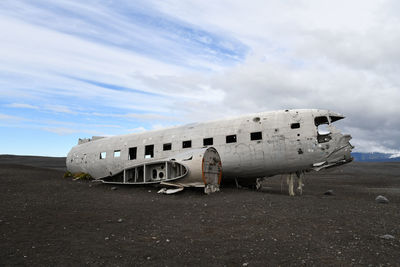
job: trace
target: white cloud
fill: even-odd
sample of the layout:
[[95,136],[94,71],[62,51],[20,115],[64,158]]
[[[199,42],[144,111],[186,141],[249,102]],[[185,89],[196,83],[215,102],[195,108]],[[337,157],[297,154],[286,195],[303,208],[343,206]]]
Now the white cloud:
[[143,127],[136,127],[138,128],[127,129],[127,133],[138,133],[146,131],[146,130],[148,130]]
[[0,113],[0,120],[4,120],[6,121],[8,120],[13,121],[17,120],[16,121],[24,120],[24,118],[16,116],[11,115],[3,114]]
[[[0,52],[0,57],[3,63],[0,67],[0,72],[8,74],[0,83],[4,95],[10,99],[21,98],[28,100],[34,103],[40,102],[52,106],[49,96],[60,98],[73,98],[81,102],[85,106],[91,106],[96,102],[108,107],[146,111],[169,112],[172,108],[170,103],[175,99],[198,98],[200,94],[210,94],[206,87],[202,90],[194,92],[188,89],[184,94],[172,90],[166,90],[165,86],[154,87],[143,81],[142,77],[173,76],[178,76],[188,72],[183,67],[158,61],[131,51],[92,42],[70,35],[30,24],[4,16],[0,16],[0,30],[4,33],[0,37],[2,48]],[[127,88],[123,91],[88,83],[73,77],[86,79]],[[220,68],[212,62],[205,64],[192,62],[198,67],[210,69]],[[61,110],[57,108],[57,112],[73,112],[66,107]],[[154,93],[154,95],[149,95],[137,93],[136,89],[143,92]]]
[[188,101],[190,117],[209,118],[216,114],[237,114],[257,111],[290,108],[327,108],[344,114],[348,117],[342,124],[345,129],[350,129],[358,151],[394,152],[399,150],[400,121],[399,117],[400,81],[398,74],[400,67],[400,29],[398,15],[390,6],[394,5],[395,1],[337,1],[333,2],[307,1],[251,1],[245,5],[238,1],[221,1],[210,4],[199,1],[182,2],[171,0],[160,4],[163,11],[191,23],[225,32],[229,32],[251,47],[251,51],[244,62],[216,73],[181,76],[173,79],[162,77],[156,78],[159,84],[183,85],[197,89],[196,83],[200,81],[211,90],[220,91],[223,96],[216,104],[204,99],[198,103]]
[[46,105],[45,104],[44,109],[47,110],[60,113],[64,113],[77,114],[77,112],[71,110],[69,107],[61,105]]
[[59,135],[66,135],[81,132],[80,130],[68,128],[60,127],[46,127],[41,129],[50,132],[55,133]]
[[5,106],[15,108],[32,109],[39,109],[38,107],[33,105],[21,103],[12,103]]
[[[187,1],[167,0],[136,3],[118,1],[118,7],[100,3],[66,1],[30,3],[19,1],[5,1],[0,16],[0,61],[0,88],[3,101],[11,108],[29,108],[36,112],[54,112],[58,118],[63,116],[80,117],[99,125],[108,125],[110,118],[118,121],[111,123],[130,123],[119,129],[121,134],[127,128],[142,129],[187,122],[201,121],[266,110],[293,108],[325,108],[342,113],[348,117],[340,123],[344,130],[352,134],[358,151],[397,153],[400,149],[400,125],[398,101],[400,97],[400,31],[399,4],[394,1],[304,1],[218,1],[210,2],[197,0]],[[50,125],[44,129],[60,133],[68,130]],[[141,15],[129,17],[129,12]],[[64,13],[56,8],[63,7]]]

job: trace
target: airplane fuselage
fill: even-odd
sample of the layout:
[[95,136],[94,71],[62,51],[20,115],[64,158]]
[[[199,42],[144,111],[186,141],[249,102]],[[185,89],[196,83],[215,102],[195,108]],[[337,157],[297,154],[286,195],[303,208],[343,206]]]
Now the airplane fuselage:
[[[72,148],[67,157],[67,169],[73,173],[80,172],[88,173],[97,179],[109,177],[133,166],[171,158],[186,151],[208,147],[214,147],[218,152],[221,158],[223,173],[223,180],[235,178],[250,179],[332,166],[352,161],[350,154],[352,147],[349,142],[351,136],[341,134],[331,123],[345,117],[327,110],[307,109],[305,110],[286,110],[260,113],[228,119],[209,122],[192,124],[176,127],[139,133],[88,140]],[[327,132],[321,133],[318,128],[322,125],[326,125]]]

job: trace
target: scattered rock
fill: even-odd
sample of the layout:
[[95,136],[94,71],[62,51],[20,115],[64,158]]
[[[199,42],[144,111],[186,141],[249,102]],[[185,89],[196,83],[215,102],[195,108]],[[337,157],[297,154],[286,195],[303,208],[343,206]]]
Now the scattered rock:
[[118,220],[119,223],[123,222],[123,220],[124,219],[120,218]]
[[248,264],[250,263],[246,262],[241,265],[243,266],[248,266]]
[[385,197],[381,195],[380,195],[376,197],[375,201],[378,203],[384,204],[388,204],[389,202],[389,200]]
[[389,234],[387,234],[380,236],[381,239],[392,240],[390,239],[395,239],[395,237],[394,236]]
[[334,194],[333,190],[329,189],[331,190],[327,190],[324,194],[325,195],[334,195]]
[[111,190],[117,190],[117,187],[111,187]]

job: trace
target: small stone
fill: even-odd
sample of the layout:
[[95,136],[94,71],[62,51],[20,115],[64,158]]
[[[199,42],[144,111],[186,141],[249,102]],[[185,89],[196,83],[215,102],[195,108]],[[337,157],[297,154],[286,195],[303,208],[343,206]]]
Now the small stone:
[[150,260],[152,258],[148,256],[147,259],[148,260]]
[[394,236],[389,234],[387,234],[380,236],[381,239],[392,240],[390,239],[395,239],[395,237]]
[[124,219],[120,218],[118,220],[119,223],[123,222],[123,220]]
[[151,190],[148,190],[149,193],[151,193]]
[[111,190],[117,190],[117,187],[111,187]]
[[109,237],[105,237],[105,240],[109,240]]
[[326,195],[334,195],[334,193],[332,189],[328,190],[323,194]]
[[248,266],[248,264],[250,263],[246,262],[241,265],[243,266]]
[[381,195],[380,195],[376,197],[375,201],[378,203],[384,204],[388,204],[389,202],[389,200],[385,197]]
[[166,242],[170,242],[170,240],[168,239],[166,239]]

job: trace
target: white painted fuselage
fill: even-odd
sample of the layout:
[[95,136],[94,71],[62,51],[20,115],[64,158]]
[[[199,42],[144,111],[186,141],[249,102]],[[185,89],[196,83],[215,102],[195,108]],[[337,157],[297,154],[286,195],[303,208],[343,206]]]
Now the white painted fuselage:
[[[342,115],[325,110],[309,109],[302,110],[287,110],[258,113],[234,118],[202,123],[197,123],[176,127],[139,133],[88,140],[72,148],[67,157],[67,169],[73,173],[80,172],[88,173],[97,179],[109,177],[134,166],[171,158],[184,152],[210,146],[214,147],[218,152],[221,158],[223,173],[222,181],[233,178],[248,179],[271,176],[277,174],[290,173],[339,165],[351,161],[350,153],[352,148],[349,142],[351,136],[342,134],[332,126],[332,122],[344,118]],[[323,133],[318,128],[322,125],[326,125],[327,132]]]

